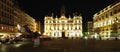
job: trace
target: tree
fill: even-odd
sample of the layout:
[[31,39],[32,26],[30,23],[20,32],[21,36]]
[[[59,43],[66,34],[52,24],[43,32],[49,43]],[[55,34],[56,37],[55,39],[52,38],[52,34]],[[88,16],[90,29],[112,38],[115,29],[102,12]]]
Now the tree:
[[87,32],[83,32],[83,37],[84,37],[88,36]]

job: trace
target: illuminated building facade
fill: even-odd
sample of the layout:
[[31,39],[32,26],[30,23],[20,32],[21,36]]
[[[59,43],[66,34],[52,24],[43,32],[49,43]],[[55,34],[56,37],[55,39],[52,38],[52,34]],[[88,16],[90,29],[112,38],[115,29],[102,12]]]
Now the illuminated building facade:
[[18,33],[19,35],[21,30],[21,33],[23,31],[24,32],[25,31],[24,28],[25,25],[28,25],[31,31],[35,32],[36,30],[36,24],[35,19],[20,9],[17,5],[17,3],[16,5],[14,0],[0,0],[0,37],[3,36],[15,35],[15,37]]
[[24,16],[22,19],[22,25],[26,25],[27,24],[31,31],[35,32],[36,30],[36,24],[35,19],[26,13],[25,12],[23,16]]
[[103,37],[108,37],[119,36],[120,34],[120,1],[119,0],[114,3],[105,8],[99,12],[95,14],[93,18],[94,22],[94,30],[95,34],[98,34]]
[[62,37],[63,38],[68,37],[66,38],[77,37],[82,37],[83,36],[82,33],[82,16],[80,15],[75,15],[74,13],[73,18],[69,17],[67,18],[65,15],[65,9],[66,8],[62,7],[61,11],[61,15],[60,18],[56,17],[54,19],[53,15],[51,16],[45,16],[44,23],[44,35],[47,35],[53,38],[57,37],[56,38]]
[[40,21],[36,21],[36,31],[40,33],[41,35],[42,31],[41,33],[42,28],[41,30],[41,25]]
[[21,8],[15,7],[14,10],[15,8],[14,12],[15,16],[14,14],[14,19],[16,20],[14,20],[16,27],[16,31],[20,30],[23,31],[24,31],[24,26],[27,25],[29,26],[27,27],[29,27],[31,31],[35,32],[36,30],[36,24],[35,19],[20,9]]
[[14,5],[13,0],[0,0],[0,35],[5,35],[14,33],[14,11],[13,13],[14,10],[14,6],[13,8]]

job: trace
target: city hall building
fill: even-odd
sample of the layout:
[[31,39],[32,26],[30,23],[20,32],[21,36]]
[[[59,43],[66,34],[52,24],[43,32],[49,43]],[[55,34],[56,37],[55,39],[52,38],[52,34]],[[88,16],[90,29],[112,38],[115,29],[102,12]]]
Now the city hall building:
[[45,16],[44,21],[44,35],[46,35],[52,38],[61,38],[59,37],[66,38],[78,38],[83,36],[82,33],[82,16],[78,14],[79,15],[75,14],[74,14],[72,19],[70,16],[68,17],[65,16],[65,7],[63,6],[61,10],[61,16],[59,17],[55,17],[54,19],[53,15],[49,16]]
[[111,37],[120,36],[120,1],[119,0],[114,3],[105,8],[99,12],[95,14],[93,18],[94,22],[94,30],[95,34],[98,34],[103,37]]

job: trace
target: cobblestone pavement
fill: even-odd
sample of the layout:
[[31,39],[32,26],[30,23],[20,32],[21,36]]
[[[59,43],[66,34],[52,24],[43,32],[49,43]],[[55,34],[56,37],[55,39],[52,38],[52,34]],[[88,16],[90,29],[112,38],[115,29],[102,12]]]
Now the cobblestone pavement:
[[34,48],[33,43],[29,42],[29,43],[26,42],[22,43],[24,42],[16,44],[4,45],[0,45],[0,52],[120,52],[120,40],[114,41],[116,40],[85,40],[71,39],[66,39],[64,40],[56,40],[42,41],[40,45],[41,46],[35,47]]

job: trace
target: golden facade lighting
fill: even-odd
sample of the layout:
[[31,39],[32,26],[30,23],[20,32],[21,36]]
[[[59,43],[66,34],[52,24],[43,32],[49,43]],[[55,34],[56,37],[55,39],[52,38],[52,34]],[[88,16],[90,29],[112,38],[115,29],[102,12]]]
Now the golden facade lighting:
[[62,13],[60,17],[61,18],[56,18],[58,17],[54,18],[53,16],[45,16],[44,23],[45,29],[44,27],[45,31],[44,29],[44,35],[47,35],[54,38],[54,37],[58,38],[61,37],[70,37],[68,38],[75,37],[82,37],[83,36],[82,33],[82,16],[80,15],[74,15],[73,18],[69,18],[71,17],[67,18],[65,15],[65,11],[63,10],[61,10],[61,14]]
[[119,31],[120,33],[120,20],[119,22],[120,14],[120,2],[116,2],[116,3],[110,5],[99,12],[95,14],[93,18],[94,22],[94,29],[95,33],[96,33],[102,36],[103,37],[108,37],[119,36],[120,35]]

